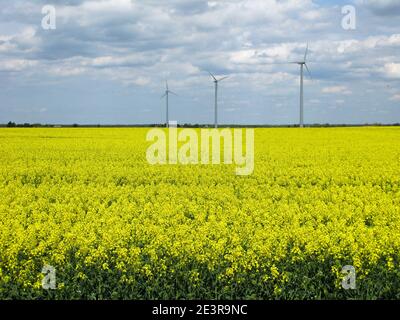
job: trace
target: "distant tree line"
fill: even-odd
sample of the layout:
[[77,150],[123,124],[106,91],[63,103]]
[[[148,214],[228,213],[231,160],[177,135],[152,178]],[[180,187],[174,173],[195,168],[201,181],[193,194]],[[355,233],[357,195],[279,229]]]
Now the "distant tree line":
[[52,125],[45,125],[38,123],[32,123],[34,124],[28,123],[18,124],[14,122],[10,121],[5,126],[9,128],[27,128],[44,127],[55,127]]
[[[28,123],[18,124],[14,122],[10,121],[5,125],[0,125],[0,127],[17,128],[62,128],[60,127],[69,128],[75,128],[79,127],[84,128],[120,128],[128,127],[137,128],[146,128],[151,127],[155,128],[160,127],[165,127],[165,124],[154,124],[132,125],[85,125],[74,124],[68,125],[56,125],[52,124]],[[315,128],[342,127],[348,127],[383,126],[400,126],[400,123],[388,124],[374,123],[376,124],[327,124],[317,124],[305,125],[305,127]],[[264,125],[220,125],[219,128],[295,128],[300,126],[298,125],[270,125],[266,124]],[[213,125],[201,124],[178,124],[178,128],[213,128]]]

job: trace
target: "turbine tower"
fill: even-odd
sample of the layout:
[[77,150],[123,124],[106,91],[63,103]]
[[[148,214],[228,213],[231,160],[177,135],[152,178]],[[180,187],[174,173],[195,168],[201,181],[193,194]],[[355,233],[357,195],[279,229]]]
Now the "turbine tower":
[[304,128],[304,67],[306,68],[311,78],[311,74],[307,64],[308,47],[308,43],[306,49],[304,56],[304,58],[302,61],[298,61],[292,62],[291,63],[300,65],[300,128]]
[[177,94],[169,90],[168,81],[166,81],[166,90],[164,94],[161,98],[161,99],[165,97],[166,99],[166,128],[170,127],[169,126],[169,94],[172,94],[176,96]]
[[228,78],[227,76],[222,78],[218,79],[210,72],[209,73],[214,80],[215,88],[215,123],[214,123],[216,130],[218,127],[218,86],[219,82],[220,82]]

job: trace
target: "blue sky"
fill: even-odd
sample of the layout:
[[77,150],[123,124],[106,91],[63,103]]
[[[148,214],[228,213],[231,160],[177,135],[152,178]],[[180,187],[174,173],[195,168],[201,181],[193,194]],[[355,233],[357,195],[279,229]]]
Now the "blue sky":
[[[400,0],[315,1],[307,0],[227,0],[212,1],[192,0],[149,0],[145,1],[125,0],[72,0],[54,2],[57,18],[57,30],[43,30],[41,26],[43,6],[51,2],[39,0],[0,0],[0,123],[11,121],[19,122],[105,124],[161,123],[165,121],[165,102],[161,99],[167,78],[172,90],[179,94],[171,99],[171,118],[181,123],[213,123],[213,83],[205,70],[230,77],[220,85],[220,123],[249,124],[287,124],[298,123],[299,95],[299,67],[286,62],[301,59],[307,42],[310,46],[309,65],[313,77],[305,80],[305,123],[400,123]],[[342,29],[342,5],[352,5],[356,8],[357,23],[355,31]]]

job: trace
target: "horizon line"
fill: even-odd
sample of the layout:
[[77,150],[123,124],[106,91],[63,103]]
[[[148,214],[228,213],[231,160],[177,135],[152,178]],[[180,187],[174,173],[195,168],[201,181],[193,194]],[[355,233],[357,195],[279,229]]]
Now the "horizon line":
[[[20,123],[8,122],[10,123],[0,124],[0,128],[38,128],[42,127],[47,128],[74,128],[78,127],[85,128],[119,128],[117,127],[126,128],[145,128],[149,127],[154,128],[166,128],[165,124],[156,123],[150,124],[78,124],[80,123],[64,124],[48,123],[44,124],[40,123]],[[304,126],[309,128],[316,127],[364,127],[385,126],[389,127],[400,126],[400,122],[396,122],[394,123],[366,123],[362,124],[346,123],[339,123],[335,124],[329,123],[324,123],[304,124]],[[219,127],[222,128],[238,127],[249,128],[298,128],[300,124],[220,124]],[[212,124],[201,124],[185,123],[179,124],[178,122],[178,128],[186,128],[184,127],[193,128],[211,128],[215,126]]]

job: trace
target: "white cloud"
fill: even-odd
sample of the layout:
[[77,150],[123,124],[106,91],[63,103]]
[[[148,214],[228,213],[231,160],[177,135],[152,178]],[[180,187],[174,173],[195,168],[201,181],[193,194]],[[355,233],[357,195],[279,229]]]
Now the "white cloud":
[[82,74],[85,73],[86,69],[81,67],[65,66],[53,66],[48,69],[48,71],[49,73],[56,76],[67,77],[73,76],[77,76]]
[[131,84],[140,86],[144,86],[148,85],[151,81],[149,78],[143,77],[139,77],[135,79],[130,81],[127,81],[126,84]]
[[7,60],[2,62],[0,65],[0,70],[3,71],[8,71],[15,72],[22,71],[29,68],[34,66],[38,63],[35,61],[23,59],[10,59],[12,60]]
[[386,77],[387,76],[389,78],[400,78],[400,63],[386,63],[384,66],[383,71]]
[[337,52],[342,54],[343,53],[352,53],[359,52],[365,50],[369,50],[381,47],[387,47],[400,46],[400,34],[393,34],[389,36],[384,35],[368,37],[362,40],[355,39],[351,39],[335,42],[337,46]]
[[397,95],[393,95],[390,99],[390,100],[395,101],[400,101],[400,94],[395,94]]
[[157,61],[152,54],[147,55],[139,54],[128,54],[130,55],[118,56],[109,56],[95,57],[92,61],[88,63],[94,67],[107,67],[128,66],[142,66],[150,64],[154,64]]
[[322,89],[322,93],[327,94],[341,94],[348,95],[352,94],[352,91],[350,90],[345,86],[329,86],[331,87],[326,87]]

